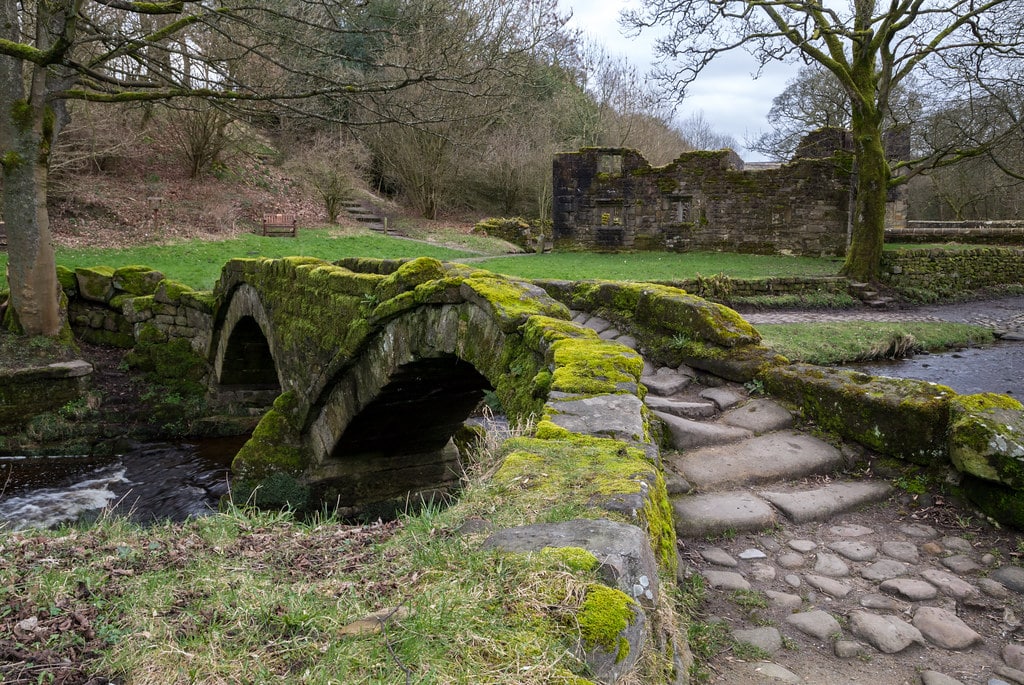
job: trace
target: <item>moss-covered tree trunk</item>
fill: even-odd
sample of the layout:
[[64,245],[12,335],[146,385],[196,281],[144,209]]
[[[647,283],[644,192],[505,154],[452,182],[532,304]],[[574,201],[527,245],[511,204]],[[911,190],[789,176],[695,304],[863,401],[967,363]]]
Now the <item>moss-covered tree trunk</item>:
[[[75,9],[68,3],[38,3],[35,18],[38,50],[26,49],[16,56],[0,55],[0,161],[3,167],[3,217],[8,238],[8,275],[12,327],[31,335],[58,336],[63,326],[60,298],[46,202],[49,153],[54,134],[55,119],[48,101],[51,74],[47,62],[64,44],[50,36],[48,30],[54,24],[66,29],[71,25],[64,20]],[[0,4],[0,37],[14,44],[23,39],[20,33],[25,18],[19,16],[20,6],[13,0],[3,0]]]
[[[847,85],[851,106],[851,124],[856,164],[856,194],[854,201],[851,242],[841,274],[856,281],[873,282],[878,281],[883,247],[887,197],[891,173],[883,143],[883,121],[887,95],[879,87],[882,74],[878,70],[876,49],[871,46],[870,41],[854,41]],[[855,0],[855,28],[865,36],[870,35],[876,0]]]
[[855,125],[854,135],[855,155],[857,166],[856,195],[854,202],[851,242],[841,274],[849,278],[863,282],[878,281],[883,247],[887,197],[890,175],[890,171],[882,143],[880,126],[873,130],[866,128],[859,131]]
[[[8,277],[13,318],[19,330],[31,335],[57,336],[61,331],[62,319],[59,298],[60,294],[46,204],[47,169],[45,159],[48,142],[44,131],[46,115],[31,112],[31,125],[24,125],[25,119],[10,114],[11,108],[6,97],[0,97],[0,105],[4,110],[3,134],[3,214],[8,236]],[[15,102],[14,109],[34,109],[22,99]]]

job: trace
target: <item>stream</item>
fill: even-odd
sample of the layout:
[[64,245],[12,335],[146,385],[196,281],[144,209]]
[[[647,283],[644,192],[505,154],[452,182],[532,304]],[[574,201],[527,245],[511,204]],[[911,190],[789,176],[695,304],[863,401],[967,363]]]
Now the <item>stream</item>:
[[[73,456],[34,457],[0,456],[0,530],[50,526],[94,518],[107,510],[145,524],[159,520],[179,521],[215,511],[222,496],[228,493],[229,463],[248,436],[205,440],[194,443],[148,443],[115,457]],[[1004,342],[985,348],[975,348],[939,354],[922,354],[906,360],[858,364],[847,367],[869,374],[911,378],[945,384],[962,394],[996,392],[1024,400],[1024,342]]]
[[110,511],[142,523],[164,520],[180,521],[192,516],[205,515],[216,509],[220,498],[228,492],[228,475],[231,459],[247,438],[245,437],[205,439],[197,443],[161,443],[141,444],[131,451],[109,458],[89,456],[62,456],[42,457],[0,456],[0,528],[16,529],[49,526],[94,517],[103,511]]
[[1024,342],[1002,342],[986,348],[970,348],[954,352],[916,355],[912,358],[902,360],[861,363],[846,367],[868,374],[924,380],[947,385],[960,394],[971,394],[990,392],[1009,395],[1024,402]]

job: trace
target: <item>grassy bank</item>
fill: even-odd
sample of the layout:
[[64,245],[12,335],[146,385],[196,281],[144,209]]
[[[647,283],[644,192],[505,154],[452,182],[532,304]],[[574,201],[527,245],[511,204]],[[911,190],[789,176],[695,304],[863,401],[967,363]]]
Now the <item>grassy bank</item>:
[[[268,237],[248,233],[223,241],[193,240],[164,245],[150,245],[122,248],[57,249],[57,263],[69,268],[104,265],[114,267],[141,264],[157,269],[169,277],[201,290],[212,289],[225,262],[236,257],[262,257],[275,258],[297,255],[318,257],[330,261],[344,257],[405,258],[425,256],[454,261],[479,254],[449,247],[391,237],[365,231],[322,228],[318,229],[300,229],[296,238]],[[7,255],[0,252],[0,270],[6,267]]]
[[[586,638],[577,619],[589,585],[598,580],[597,568],[558,554],[509,555],[481,548],[487,531],[482,519],[500,528],[529,515],[505,490],[478,476],[470,480],[459,502],[449,509],[430,508],[392,523],[351,526],[335,520],[301,522],[289,514],[232,509],[209,517],[144,528],[110,516],[93,524],[45,531],[0,532],[0,637],[0,681],[5,683],[86,682],[93,676],[132,684],[197,683],[503,683],[572,685],[586,669],[573,654],[576,641]],[[495,454],[472,469],[483,475],[501,455]]]
[[943,322],[875,322],[850,320],[842,322],[781,324],[763,324],[756,326],[766,344],[793,361],[824,365],[902,357],[914,352],[943,350],[991,343],[995,339],[992,331],[985,327],[967,324]]
[[722,273],[732,278],[751,279],[782,277],[832,276],[837,274],[840,262],[833,259],[723,253],[691,252],[687,253],[643,252],[622,254],[571,252],[562,252],[511,258],[507,257],[491,259],[475,263],[482,268],[504,274],[526,278],[579,280],[588,279],[631,280],[669,280],[693,278],[699,275],[709,276]]

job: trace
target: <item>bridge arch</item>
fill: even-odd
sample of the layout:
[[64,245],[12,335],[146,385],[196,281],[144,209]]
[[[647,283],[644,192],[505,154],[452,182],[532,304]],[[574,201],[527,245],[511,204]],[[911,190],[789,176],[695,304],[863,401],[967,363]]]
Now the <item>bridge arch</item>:
[[[479,404],[485,392],[506,384],[509,340],[495,321],[472,303],[418,308],[389,321],[366,345],[361,354],[329,381],[315,404],[307,434],[311,458],[303,476],[316,500],[337,505],[342,514],[388,515],[412,502],[428,501],[457,489],[462,472],[459,455],[451,439]],[[544,364],[539,355],[532,360],[537,367]]]
[[282,389],[281,375],[276,360],[279,355],[276,349],[276,340],[270,320],[257,289],[243,282],[233,291],[215,340],[211,389],[213,396],[223,403],[231,402],[259,406],[269,406]]

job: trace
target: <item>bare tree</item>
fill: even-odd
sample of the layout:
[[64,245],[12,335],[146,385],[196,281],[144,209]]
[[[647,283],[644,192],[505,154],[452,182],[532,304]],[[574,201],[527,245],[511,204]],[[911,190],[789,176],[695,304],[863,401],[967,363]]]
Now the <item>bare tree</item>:
[[[414,86],[432,93],[469,93],[500,103],[502,81],[493,77],[525,57],[532,57],[558,19],[553,0],[522,0],[506,3],[481,0],[431,0],[380,2],[357,0],[227,0],[215,3],[177,0],[0,0],[0,161],[4,165],[3,212],[9,238],[10,326],[30,334],[57,335],[63,328],[46,200],[50,152],[56,135],[69,119],[68,100],[116,103],[203,96],[247,111],[250,116],[296,115],[344,121],[360,110],[363,122],[386,119],[411,124],[425,120],[414,106],[384,111],[375,106],[380,96]],[[471,48],[473,60],[455,58]],[[424,54],[442,58],[423,61]]]
[[[819,64],[801,66],[798,73],[774,99],[767,117],[771,129],[748,144],[749,148],[762,153],[777,161],[787,161],[792,158],[801,140],[810,132],[824,128],[848,129],[851,124],[851,108],[847,93],[835,76]],[[885,118],[885,132],[910,127],[920,120],[924,104],[913,82],[908,80],[901,87],[894,89]]]
[[677,130],[691,150],[702,150],[737,149],[739,146],[736,140],[728,135],[717,132],[702,112],[697,112],[680,121],[677,125]]
[[[1023,46],[1022,23],[1024,0],[923,0],[849,0],[848,4],[809,0],[779,3],[774,0],[642,0],[642,8],[624,15],[624,21],[636,30],[659,25],[670,29],[666,36],[658,39],[657,48],[664,59],[657,73],[664,82],[681,94],[718,55],[737,49],[747,49],[761,64],[798,58],[827,70],[841,86],[848,99],[857,176],[852,238],[842,273],[857,280],[876,281],[883,247],[886,196],[893,185],[906,182],[913,174],[894,174],[882,145],[886,116],[897,89],[915,74],[925,75],[932,81],[942,80],[944,97],[967,102],[974,89],[990,87],[996,80],[1007,82],[1016,76]],[[917,163],[917,170],[981,154],[998,144],[1007,131],[968,127],[960,142],[938,146]]]

